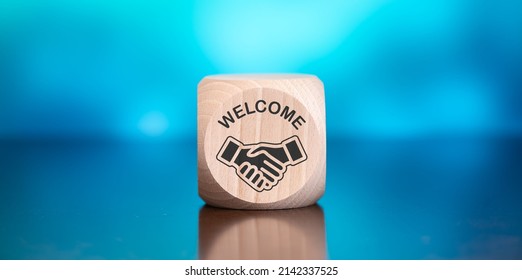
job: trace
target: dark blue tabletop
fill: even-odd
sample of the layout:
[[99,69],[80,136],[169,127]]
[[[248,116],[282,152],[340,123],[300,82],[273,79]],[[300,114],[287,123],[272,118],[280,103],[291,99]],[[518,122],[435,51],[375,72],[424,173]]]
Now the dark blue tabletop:
[[[522,259],[522,140],[509,138],[444,138],[378,141],[337,138],[328,140],[327,182],[325,195],[316,206],[305,209],[272,211],[262,213],[206,208],[197,195],[197,173],[196,142],[193,137],[164,143],[124,143],[93,141],[3,142],[0,146],[0,259],[187,259],[210,258],[317,258],[340,259]],[[219,248],[242,242],[245,253],[231,253]],[[258,252],[248,246],[265,249]],[[306,253],[298,248],[309,248]]]

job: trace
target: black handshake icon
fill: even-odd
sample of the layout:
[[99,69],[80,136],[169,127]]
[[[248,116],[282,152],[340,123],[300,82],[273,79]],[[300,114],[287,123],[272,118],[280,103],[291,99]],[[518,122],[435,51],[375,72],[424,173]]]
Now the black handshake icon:
[[282,179],[289,166],[294,166],[306,160],[307,155],[297,135],[295,135],[279,143],[269,143],[261,142],[247,145],[231,136],[226,139],[217,156],[217,160],[230,167],[234,168],[238,177],[255,190],[259,192],[272,190]]

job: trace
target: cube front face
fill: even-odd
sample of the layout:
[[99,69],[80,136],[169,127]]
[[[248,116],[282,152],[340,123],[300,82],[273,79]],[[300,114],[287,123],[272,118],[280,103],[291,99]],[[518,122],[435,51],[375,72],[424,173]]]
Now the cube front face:
[[273,76],[268,77],[234,76],[217,76],[205,78],[200,84],[198,90],[198,184],[200,196],[211,205],[230,208],[259,209],[293,208],[313,204],[324,193],[325,156],[324,95],[321,82],[313,76],[303,75],[280,78]]

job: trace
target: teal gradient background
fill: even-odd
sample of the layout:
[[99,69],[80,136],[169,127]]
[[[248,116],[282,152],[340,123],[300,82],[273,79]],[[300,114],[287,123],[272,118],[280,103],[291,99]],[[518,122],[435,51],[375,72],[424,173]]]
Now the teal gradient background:
[[2,0],[0,10],[0,259],[72,259],[95,258],[122,259],[197,259],[197,232],[198,212],[203,203],[197,196],[196,143],[196,90],[198,81],[208,74],[267,72],[299,72],[315,74],[325,83],[327,112],[328,158],[327,193],[319,203],[324,210],[330,259],[522,258],[522,144],[522,2],[512,1],[373,1],[30,1]]

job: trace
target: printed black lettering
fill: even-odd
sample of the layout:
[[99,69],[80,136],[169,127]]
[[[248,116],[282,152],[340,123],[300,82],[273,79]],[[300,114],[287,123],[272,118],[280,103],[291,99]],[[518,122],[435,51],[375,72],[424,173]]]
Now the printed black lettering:
[[285,106],[282,111],[280,116],[284,118],[284,119],[289,121],[290,123],[292,120],[292,119],[296,113],[296,111],[294,110],[290,111],[290,108],[287,106]]
[[245,102],[245,110],[247,115],[249,115],[255,113],[255,110],[250,111],[250,109],[248,105],[249,104]]
[[[281,108],[281,106],[278,102],[274,101],[270,103],[268,109],[270,113],[274,114],[278,114]],[[274,110],[273,111],[274,106],[272,105],[276,105],[275,107],[278,109]]]
[[[255,107],[256,111],[262,113],[266,111],[266,101],[262,100],[258,100],[255,105]],[[264,106],[261,110],[260,104],[263,104]]]
[[235,123],[236,118],[238,120],[248,115],[256,113],[263,113],[267,111],[274,115],[278,115],[285,120],[292,124],[295,129],[299,129],[306,121],[303,117],[297,114],[297,111],[287,106],[282,107],[282,106],[279,102],[275,101],[268,102],[264,100],[260,99],[254,103],[250,103],[246,102],[242,104],[233,107],[231,111],[227,111],[221,118],[218,122],[220,124],[226,128],[230,128],[231,124]]
[[234,123],[235,121],[230,112],[231,111],[227,111],[228,117],[224,115],[223,118],[222,116],[223,121],[218,120],[218,123],[222,125],[227,128],[231,127],[230,126],[228,122]]
[[238,105],[236,106],[232,109],[234,112],[237,119],[243,118],[241,117],[245,116],[244,112],[241,116],[240,114],[243,110],[242,111],[241,105]]
[[[293,127],[298,130],[300,128],[296,125],[302,126],[304,122],[305,124],[306,122],[302,116],[298,116],[292,123]],[[300,122],[302,121],[303,123]]]

